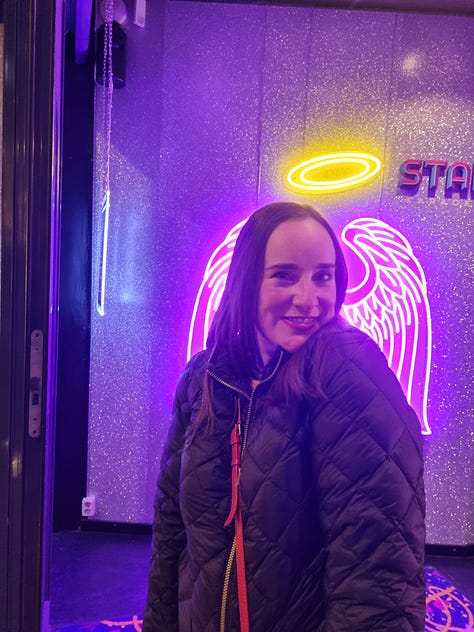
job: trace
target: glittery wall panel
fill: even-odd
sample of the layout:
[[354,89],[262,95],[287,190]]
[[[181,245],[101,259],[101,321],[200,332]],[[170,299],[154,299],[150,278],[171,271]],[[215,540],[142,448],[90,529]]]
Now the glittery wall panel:
[[299,197],[287,188],[285,175],[292,162],[299,160],[305,141],[304,121],[307,109],[307,88],[309,55],[311,41],[313,10],[307,9],[270,8],[266,12],[265,52],[262,76],[262,103],[260,153],[259,197],[258,206],[280,199],[290,199],[295,200]]
[[[257,195],[261,70],[263,56],[265,8],[234,5],[202,5],[191,1],[168,4],[164,58],[163,109],[161,203],[169,217],[175,219],[162,229],[168,231],[171,241],[182,240],[178,263],[182,266],[184,256],[190,264],[178,271],[187,285],[185,296],[189,301],[190,286],[198,288],[209,253],[209,244],[221,239],[223,231],[232,227],[256,203]],[[188,320],[183,326],[183,336],[187,335]]]
[[209,244],[214,244],[257,203],[258,141],[265,8],[172,2],[160,16],[155,8],[148,11],[145,31],[129,30],[126,89],[114,92],[111,215],[107,277],[106,315],[102,318],[94,311],[92,326],[88,492],[97,494],[98,520],[129,522],[151,522],[158,461],[168,426],[174,388],[185,361],[187,334],[194,300],[209,254]]
[[[163,19],[162,12],[157,8],[147,16],[147,29],[128,39],[127,62],[127,86],[113,94],[110,225],[105,304],[105,314],[102,318],[96,310],[92,310],[88,476],[88,493],[97,495],[98,519],[137,522],[149,520],[152,497],[146,484],[150,470],[156,471],[157,451],[148,438],[150,430],[156,433],[155,422],[160,413],[168,415],[169,403],[164,396],[158,397],[155,377],[157,344],[155,331],[160,327],[159,319],[153,316],[157,297],[161,289],[160,278],[156,273],[155,264],[159,256],[159,220],[156,216],[159,164],[159,128],[161,93],[161,38]],[[100,247],[97,230],[93,240],[93,306],[97,299],[97,282]],[[103,149],[101,95],[98,90],[96,108],[97,150]],[[148,51],[144,59],[143,48]]]
[[413,245],[426,274],[433,322],[433,346],[432,371],[429,395],[429,414],[434,434],[426,438],[427,542],[449,544],[474,542],[474,482],[473,478],[474,402],[472,391],[474,368],[472,320],[467,308],[474,303],[474,266],[472,257],[474,226],[472,199],[461,200],[458,193],[450,199],[444,196],[444,177],[436,195],[430,198],[424,183],[416,196],[405,196],[397,186],[398,170],[404,160],[413,157],[472,162],[472,139],[474,135],[474,20],[454,17],[404,15],[397,17],[396,44],[394,56],[393,100],[387,134],[387,144],[390,148],[385,164],[385,181],[382,203],[382,217],[401,230]]

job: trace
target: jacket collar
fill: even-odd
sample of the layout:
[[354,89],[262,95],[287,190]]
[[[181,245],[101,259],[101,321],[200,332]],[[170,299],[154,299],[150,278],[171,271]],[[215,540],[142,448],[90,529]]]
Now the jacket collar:
[[[212,354],[209,360],[208,369],[208,373],[219,382],[231,388],[240,392],[248,397],[251,391],[251,385],[247,377],[241,375],[232,366],[228,354],[220,353],[216,350]],[[274,354],[270,360],[266,365],[260,377],[260,383],[271,380],[276,375],[283,364],[287,361],[291,354],[283,349],[282,347],[278,346]]]

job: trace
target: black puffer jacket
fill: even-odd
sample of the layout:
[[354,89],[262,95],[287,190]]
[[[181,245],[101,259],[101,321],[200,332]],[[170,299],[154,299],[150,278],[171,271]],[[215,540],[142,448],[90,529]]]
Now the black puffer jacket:
[[[230,432],[236,417],[236,402],[239,397],[244,418],[248,423],[248,436],[243,454],[240,488],[244,528],[250,623],[251,632],[422,632],[424,628],[424,500],[420,427],[382,353],[366,335],[340,323],[322,329],[304,347],[310,363],[318,346],[324,395],[282,406],[275,394],[288,354],[281,350],[276,355],[259,387],[251,394],[249,386],[231,376],[223,358],[210,359],[207,351],[192,358],[179,381],[168,442],[165,448],[158,486],[148,602],[142,632],[214,632],[220,629],[224,576],[235,527],[224,527],[231,500]],[[205,369],[211,371],[216,423],[191,437],[193,423],[199,408]],[[239,631],[239,620],[235,572],[233,567],[225,610],[225,631]]]

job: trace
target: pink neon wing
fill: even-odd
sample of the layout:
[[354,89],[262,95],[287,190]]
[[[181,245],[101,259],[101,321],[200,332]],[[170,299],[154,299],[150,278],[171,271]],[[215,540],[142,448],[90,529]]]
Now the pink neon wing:
[[386,223],[374,218],[359,218],[346,225],[341,235],[349,272],[349,286],[342,312],[346,320],[372,337],[387,357],[388,362],[404,389],[408,400],[419,416],[423,434],[431,434],[427,418],[427,396],[430,373],[432,338],[431,322],[425,275],[407,239],[399,232]]
[[201,284],[196,297],[188,337],[187,357],[188,361],[196,353],[206,347],[206,342],[210,326],[215,313],[218,307],[224,290],[231,258],[236,241],[241,229],[248,219],[245,219],[232,228],[223,241],[214,251],[208,261]]

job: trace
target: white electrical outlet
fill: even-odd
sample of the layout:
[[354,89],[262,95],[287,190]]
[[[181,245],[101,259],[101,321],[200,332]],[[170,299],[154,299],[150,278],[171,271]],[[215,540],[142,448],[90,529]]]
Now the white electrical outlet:
[[87,517],[89,518],[94,516],[96,512],[96,495],[90,495],[82,499],[82,517]]

